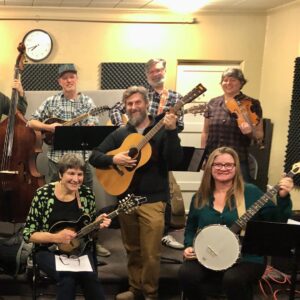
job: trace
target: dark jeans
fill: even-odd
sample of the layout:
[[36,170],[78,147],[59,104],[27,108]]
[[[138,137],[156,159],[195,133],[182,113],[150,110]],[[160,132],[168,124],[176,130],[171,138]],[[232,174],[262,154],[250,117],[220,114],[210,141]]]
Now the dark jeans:
[[[94,268],[94,264],[92,262],[93,272],[57,272],[55,268],[55,258],[54,253],[50,252],[46,250],[41,250],[36,253],[36,261],[40,269],[47,274],[53,279],[57,281],[56,300],[74,300],[76,296],[76,284],[81,284],[85,298],[85,299],[90,300],[105,300],[104,294],[101,287],[100,281]],[[86,254],[88,254],[90,261],[93,262],[93,257],[91,251]]]
[[[48,168],[49,182],[52,182],[59,181],[59,177],[57,163],[49,159],[48,160]],[[86,162],[85,165],[86,171],[85,169],[84,178],[83,184],[93,189],[93,176],[91,168],[88,162]]]
[[266,265],[257,263],[243,262],[236,264],[225,271],[213,271],[204,267],[196,260],[185,260],[179,271],[179,279],[181,287],[185,295],[188,300],[205,300],[206,296],[207,286],[213,282],[215,284],[214,289],[223,291],[226,295],[228,300],[252,300],[252,293],[248,292],[252,290],[252,285],[260,279],[264,272]]

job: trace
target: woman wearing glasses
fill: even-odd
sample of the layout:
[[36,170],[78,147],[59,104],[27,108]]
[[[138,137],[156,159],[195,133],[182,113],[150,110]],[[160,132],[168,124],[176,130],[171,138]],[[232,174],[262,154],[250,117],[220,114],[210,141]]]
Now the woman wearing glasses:
[[[224,270],[220,271],[216,271],[215,266],[212,268],[204,267],[205,263],[200,264],[196,258],[197,249],[194,249],[193,243],[198,231],[203,228],[213,224],[217,224],[226,225],[229,229],[238,218],[238,208],[241,203],[245,203],[246,210],[264,194],[255,185],[244,183],[241,173],[239,159],[237,153],[232,149],[228,147],[223,147],[217,149],[212,152],[207,161],[204,172],[202,181],[198,191],[193,197],[191,203],[185,231],[185,240],[184,238],[185,249],[183,253],[185,260],[179,271],[179,277],[182,288],[188,300],[201,300],[206,299],[204,289],[205,283],[215,279],[217,285],[222,286],[223,290],[229,300],[245,300],[252,299],[251,286],[260,279],[264,272],[266,265],[263,257],[244,255],[239,262]],[[279,181],[280,190],[277,195],[277,206],[271,201],[267,202],[263,208],[252,218],[257,220],[276,221],[286,221],[290,215],[292,205],[289,193],[293,187],[293,182],[291,178],[285,177]],[[222,253],[215,253],[213,248],[208,245],[207,250],[212,255],[218,255],[222,256]],[[223,236],[219,238],[218,243],[223,243]]]
[[[56,182],[47,184],[37,190],[35,197],[33,199],[23,232],[25,241],[37,244],[36,259],[39,268],[57,281],[57,299],[62,300],[71,300],[75,299],[76,285],[78,283],[82,286],[85,298],[91,300],[101,300],[105,299],[96,271],[92,253],[90,247],[86,248],[80,257],[62,255],[60,251],[49,250],[49,244],[59,245],[62,248],[71,245],[76,237],[75,231],[68,229],[61,229],[57,231],[51,232],[51,227],[61,221],[76,221],[84,214],[89,215],[93,221],[96,213],[95,197],[91,189],[81,183],[83,182],[85,163],[80,155],[72,153],[63,155],[58,164],[60,180]],[[80,262],[83,258],[88,259],[93,271],[87,272],[56,271],[59,268],[70,265],[80,268]],[[103,220],[99,228],[108,227],[111,220],[104,214],[97,217]]]

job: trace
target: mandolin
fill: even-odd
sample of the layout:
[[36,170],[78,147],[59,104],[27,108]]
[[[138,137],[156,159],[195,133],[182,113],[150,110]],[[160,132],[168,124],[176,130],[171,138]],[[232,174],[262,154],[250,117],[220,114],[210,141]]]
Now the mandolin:
[[[69,120],[68,121],[57,118],[50,118],[44,121],[44,124],[48,124],[59,123],[63,125],[61,126],[71,126],[89,117],[90,116],[94,116],[102,114],[105,112],[110,110],[111,109],[107,106],[100,106],[102,107],[97,107],[92,109],[87,113],[80,115],[73,119]],[[48,145],[52,145],[53,143],[54,133],[49,131],[42,131],[43,137],[44,142]]]
[[[150,158],[152,153],[152,150],[149,142],[155,135],[164,126],[163,119],[162,119],[144,136],[138,133],[134,133],[127,136],[119,148],[108,152],[105,154],[113,156],[121,152],[129,151],[129,156],[137,160],[136,166],[132,167],[113,165],[105,169],[96,169],[96,175],[100,183],[106,192],[112,195],[119,195],[126,192],[132,180],[136,170],[146,164]],[[177,102],[173,108],[175,114],[181,109],[183,105],[190,102],[205,92],[206,88],[202,84],[198,84],[195,88]]]
[[[54,251],[59,251],[59,252],[71,255],[76,255],[78,256],[82,254],[86,248],[87,244],[93,239],[90,237],[86,238],[89,234],[99,229],[99,226],[102,222],[102,220],[97,220],[91,223],[91,219],[89,215],[83,214],[78,220],[74,221],[60,221],[56,223],[50,228],[49,233],[56,233],[64,229],[68,229],[72,230],[77,233],[76,237],[68,244],[55,244],[49,247],[49,250]],[[136,196],[132,194],[119,201],[117,209],[107,215],[108,218],[112,219],[121,213],[129,214],[139,206],[147,201],[146,197]]]

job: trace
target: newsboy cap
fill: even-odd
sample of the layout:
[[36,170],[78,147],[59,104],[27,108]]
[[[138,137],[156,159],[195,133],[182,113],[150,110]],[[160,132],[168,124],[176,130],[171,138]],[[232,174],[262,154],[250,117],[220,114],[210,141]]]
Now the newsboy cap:
[[58,69],[58,77],[60,77],[64,74],[68,72],[76,73],[77,75],[77,71],[76,68],[74,64],[62,64],[64,65],[60,65]]

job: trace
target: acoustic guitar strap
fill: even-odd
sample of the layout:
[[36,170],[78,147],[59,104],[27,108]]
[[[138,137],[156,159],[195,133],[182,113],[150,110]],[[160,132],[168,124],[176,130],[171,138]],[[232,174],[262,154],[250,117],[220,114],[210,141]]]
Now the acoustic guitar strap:
[[[244,213],[245,215],[246,209],[245,202],[245,198],[243,197],[238,205],[238,202],[237,205],[238,217],[240,218]],[[244,236],[245,234],[245,229],[242,229],[240,233],[240,236]]]
[[162,113],[163,113],[164,109],[168,96],[168,90],[164,88],[160,96],[160,100],[158,109],[157,114],[158,115]]

